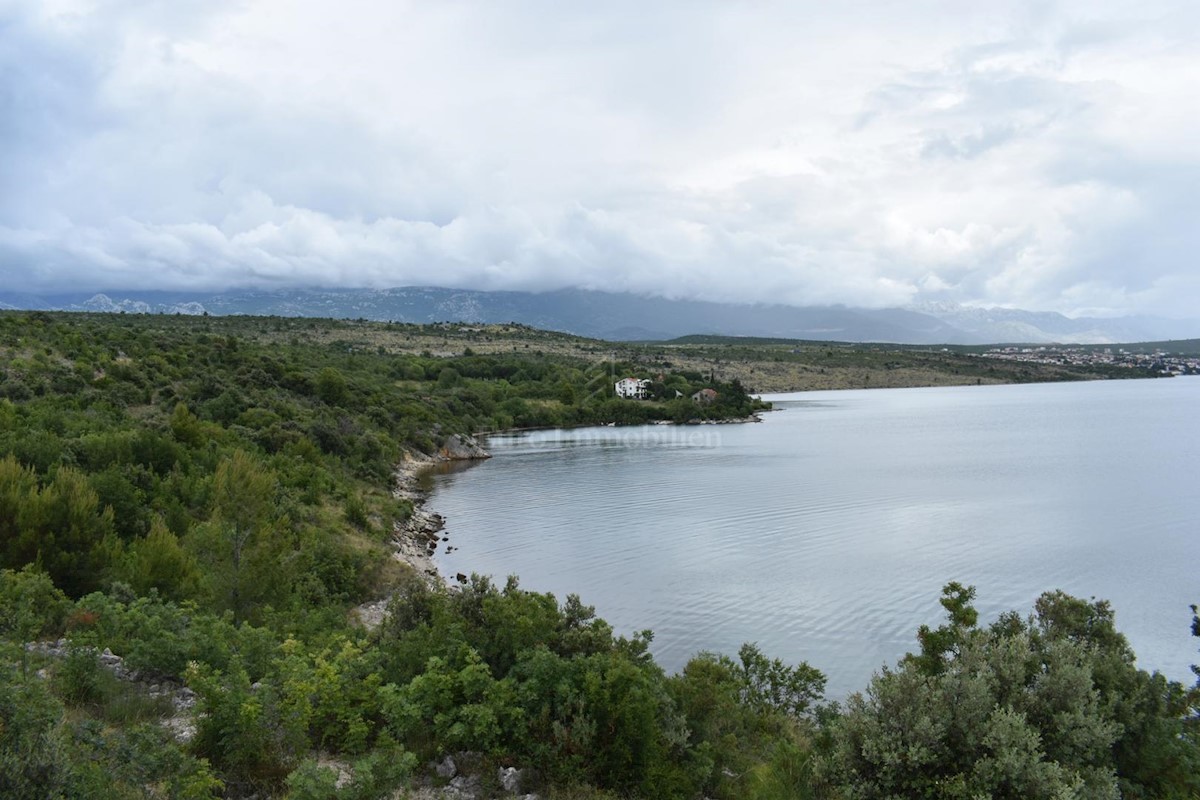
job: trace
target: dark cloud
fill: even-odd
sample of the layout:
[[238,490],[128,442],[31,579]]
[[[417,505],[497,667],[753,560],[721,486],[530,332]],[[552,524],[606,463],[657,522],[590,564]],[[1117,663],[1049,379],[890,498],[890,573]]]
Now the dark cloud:
[[322,285],[389,286],[424,283],[482,288],[545,289],[571,285],[719,299],[886,305],[929,299],[1074,311],[1192,313],[1198,302],[1194,187],[1200,170],[1197,11],[1186,3],[1033,3],[979,9],[932,0],[901,9],[890,4],[676,3],[574,7],[541,2],[398,4],[350,0],[338,7],[280,0],[160,3],[29,0],[0,11],[0,277],[15,290]]

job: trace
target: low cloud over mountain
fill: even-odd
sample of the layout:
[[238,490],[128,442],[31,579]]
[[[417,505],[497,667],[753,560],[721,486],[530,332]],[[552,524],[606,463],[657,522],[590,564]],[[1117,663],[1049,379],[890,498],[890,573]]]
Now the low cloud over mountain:
[[1195,189],[1200,182],[1200,6],[1183,0],[863,3],[529,3],[320,3],[268,0],[163,3],[15,0],[0,8],[0,149],[0,284],[10,291],[220,290],[435,284],[463,289],[535,291],[580,288],[723,302],[887,308],[931,301],[1050,310],[1075,316],[1188,315],[1200,305]]
[[0,296],[25,308],[117,313],[234,314],[329,317],[422,323],[449,321],[491,323],[516,322],[540,328],[614,340],[666,339],[697,333],[863,342],[937,343],[1046,342],[1107,343],[1194,337],[1200,335],[1200,322],[1181,322],[1154,318],[1074,319],[1054,313],[1001,309],[966,308],[943,303],[916,308],[865,309],[840,306],[795,307],[772,304],[743,304],[672,300],[657,297],[579,290],[561,290],[547,293],[469,291],[428,287],[411,287],[385,290],[285,290],[194,294],[163,292],[134,293],[115,299],[107,295]]

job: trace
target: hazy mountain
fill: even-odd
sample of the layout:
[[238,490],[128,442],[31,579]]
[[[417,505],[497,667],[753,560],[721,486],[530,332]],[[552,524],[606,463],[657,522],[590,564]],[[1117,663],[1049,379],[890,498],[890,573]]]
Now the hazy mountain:
[[492,323],[517,322],[536,327],[613,340],[662,339],[697,333],[803,339],[926,344],[959,344],[1001,342],[1065,342],[1098,343],[1176,338],[1200,334],[1200,324],[1148,318],[1074,319],[1052,312],[970,308],[947,304],[928,304],[912,308],[867,309],[832,306],[795,307],[779,305],[717,303],[571,289],[548,292],[488,292],[427,287],[410,287],[381,290],[347,289],[297,289],[217,293],[157,292],[116,292],[94,295],[8,296],[0,292],[0,302],[20,308],[138,313],[305,316],[425,323],[445,321]]
[[104,294],[96,294],[82,304],[82,309],[86,311],[105,313],[133,313],[148,314],[154,311],[148,303],[138,300],[125,299],[118,302],[114,301]]
[[1035,312],[1016,309],[967,307],[951,303],[933,303],[910,305],[911,310],[934,317],[967,334],[989,342],[1027,342],[1034,343],[1067,342],[1085,344],[1098,344],[1194,337],[1200,330],[1200,322],[1147,317],[1122,317],[1118,318],[1070,317],[1054,312]]
[[840,307],[793,307],[778,305],[737,305],[569,289],[544,293],[455,290],[429,287],[409,287],[383,290],[359,289],[244,291],[215,294],[158,292],[116,292],[91,296],[67,294],[43,297],[0,297],[23,308],[136,313],[193,313],[331,317],[416,322],[462,321],[487,323],[518,322],[536,327],[607,339],[667,339],[695,332],[829,340],[934,343],[975,341],[933,317],[902,309],[869,310]]

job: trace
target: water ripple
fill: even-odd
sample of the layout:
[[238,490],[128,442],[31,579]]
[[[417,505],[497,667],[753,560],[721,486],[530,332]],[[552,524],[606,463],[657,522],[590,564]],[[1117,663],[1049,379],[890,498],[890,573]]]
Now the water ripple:
[[759,424],[693,431],[657,427],[549,432],[491,439],[494,459],[467,472],[437,478],[433,507],[448,518],[454,552],[437,558],[444,572],[520,573],[524,587],[563,595],[574,591],[625,634],[648,626],[655,631],[654,652],[667,669],[677,669],[699,649],[733,653],[743,641],[758,641],[768,653],[793,661],[806,659],[828,673],[833,697],[863,687],[872,672],[914,648],[916,627],[941,620],[940,586],[953,579],[977,585],[984,617],[1013,607],[1026,611],[1040,592],[1054,588],[1111,599],[1143,665],[1185,680],[1195,651],[1188,635],[1188,604],[1200,600],[1200,591],[1188,567],[1200,558],[1191,476],[1200,470],[1200,379],[1060,385],[818,393]]

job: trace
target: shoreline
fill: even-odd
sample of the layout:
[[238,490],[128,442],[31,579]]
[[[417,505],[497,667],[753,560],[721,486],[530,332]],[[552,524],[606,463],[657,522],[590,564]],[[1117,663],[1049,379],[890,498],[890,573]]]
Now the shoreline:
[[[428,474],[444,466],[488,460],[493,456],[483,447],[488,437],[545,430],[568,430],[592,427],[637,427],[645,425],[670,425],[680,427],[695,427],[711,425],[762,423],[760,414],[773,409],[764,409],[743,418],[677,423],[669,421],[659,421],[626,426],[619,426],[615,423],[566,426],[552,426],[516,428],[453,436],[433,455],[408,452],[393,471],[392,497],[410,502],[414,511],[406,520],[395,522],[389,542],[392,558],[408,566],[429,587],[455,591],[458,587],[452,577],[441,574],[433,558],[439,546],[449,539],[442,534],[446,525],[445,517],[426,508],[431,490],[423,484]],[[365,628],[374,629],[382,622],[391,599],[390,595],[357,606],[351,612]],[[461,582],[463,576],[453,576]]]
[[[445,517],[427,508],[431,489],[423,485],[425,476],[441,467],[490,459],[491,455],[484,447],[490,437],[553,430],[576,430],[595,427],[632,427],[655,426],[693,427],[764,422],[761,415],[779,408],[759,409],[745,418],[698,420],[680,423],[662,420],[630,424],[606,423],[510,428],[452,436],[445,446],[432,455],[408,452],[394,470],[393,497],[411,502],[414,510],[408,519],[396,522],[389,543],[392,549],[391,557],[407,565],[430,587],[457,590],[456,576],[442,575],[434,561],[438,546],[449,540],[443,533],[447,524]],[[829,389],[806,388],[783,392],[764,392],[752,395],[761,399],[764,395],[803,394],[818,392],[882,389],[950,388],[959,386],[1076,383],[1077,381],[999,382],[983,384],[920,385],[893,387],[873,387]],[[363,624],[372,629],[380,622],[391,595],[358,606],[354,611]],[[1093,380],[1108,381],[1114,379],[1101,377]]]
[[[458,517],[458,501],[454,501],[455,508],[450,508],[446,499],[440,494],[430,494],[427,508],[444,513],[451,531],[451,542],[461,546],[457,557],[442,557],[442,563],[446,563],[449,582],[453,585],[455,572],[487,571],[502,576],[515,573],[524,577],[530,563],[527,557],[531,553],[540,561],[550,562],[544,548],[538,544],[541,525],[527,518],[524,527],[534,535],[520,540],[520,549],[515,551],[517,558],[506,557],[506,562],[496,561],[498,569],[480,570],[481,564],[478,558],[478,548],[484,545],[474,542],[475,530],[467,531],[467,519]],[[1190,395],[1187,390],[1200,388],[1183,381],[1150,384],[1131,382],[1097,381],[1066,385],[1056,388],[1047,382],[1025,384],[1013,390],[1028,398],[1029,407],[1038,407],[1044,402],[1043,398],[1067,398],[1087,396],[1111,397],[1116,404],[1113,408],[1130,408],[1124,398],[1152,398],[1163,394],[1180,398],[1180,402],[1185,402]],[[437,480],[438,491],[446,489],[465,498],[475,495],[475,483],[488,484],[500,483],[500,491],[490,496],[497,502],[504,502],[504,498],[513,496],[511,490],[516,486],[524,488],[536,487],[542,482],[538,475],[546,476],[552,474],[544,472],[546,464],[521,466],[514,463],[501,465],[506,473],[513,468],[525,474],[516,485],[499,477],[501,473],[491,472],[474,475],[452,476],[450,481]],[[569,558],[566,562],[555,561],[549,570],[545,570],[543,574],[555,577],[572,591],[579,592],[586,598],[589,604],[595,604],[601,617],[615,624],[614,612],[609,608],[603,608],[605,595],[596,593],[603,590],[604,583],[598,584],[600,588],[585,589],[581,582],[588,582],[590,570],[578,573],[576,578],[563,577],[571,574],[564,565]],[[781,425],[773,424],[766,428],[734,428],[727,431],[733,439],[727,444],[732,445],[748,437],[757,441],[778,439],[789,430]],[[646,628],[664,629],[664,623],[649,616],[643,608],[623,611],[631,622],[627,628],[617,628],[623,633]],[[661,437],[668,440],[673,436],[687,436],[688,432],[675,429],[642,428],[630,432],[632,436],[645,439],[648,447],[654,448],[653,443]],[[685,645],[672,642],[686,642],[687,629],[678,629],[674,641],[662,633],[655,643],[655,652],[660,654],[670,652],[682,652],[686,649]],[[491,443],[499,459],[507,460],[524,447],[518,439]],[[489,505],[472,501],[463,507],[469,507],[484,514],[478,520],[480,530],[485,531],[496,528],[498,524],[488,512]],[[664,549],[654,548],[636,552],[636,546],[630,548],[629,556],[622,556],[622,560],[630,562],[659,557],[652,552]],[[524,589],[532,591],[552,591],[551,586],[537,583],[531,573],[529,582],[521,584]],[[969,399],[977,396],[968,389],[952,390],[965,403],[972,406],[980,405]],[[603,429],[595,429],[592,433],[598,437],[611,437],[615,440],[622,439],[622,433],[618,428],[603,434]],[[804,412],[793,412],[774,418],[764,418],[765,423],[785,423],[784,416],[794,416]],[[563,438],[572,438],[586,442],[590,437],[586,431],[582,434],[563,433]],[[847,692],[861,688],[861,681],[855,680],[845,682]],[[562,543],[568,552],[574,546],[566,536],[569,526],[564,528]],[[660,661],[669,669],[674,669],[683,663],[683,658],[678,662]],[[555,439],[554,435],[534,434],[533,439],[538,443],[544,438]],[[708,432],[716,435],[722,429],[702,429],[694,433],[702,434]],[[726,653],[736,648],[736,641],[724,647]],[[997,396],[1010,390],[999,389],[989,393]],[[554,462],[558,467],[572,466],[570,462]],[[984,398],[980,404],[986,409],[992,404]],[[495,539],[492,543],[504,547],[504,539]],[[1031,590],[1031,596],[1042,590],[1044,585]],[[924,391],[939,391],[942,387],[927,387]],[[656,457],[652,452],[645,460],[653,462]],[[572,493],[577,495],[582,489],[580,483]],[[622,595],[614,595],[619,603],[625,599]],[[599,559],[607,558],[606,554],[600,550]],[[752,553],[755,548],[751,545],[744,549]],[[653,604],[648,603],[644,605],[653,611]],[[794,429],[800,434],[803,430],[803,426]],[[717,461],[717,469],[723,469],[721,462]],[[939,406],[935,402],[929,407],[935,409]],[[725,567],[719,567],[723,578]],[[1200,375],[1192,383],[1200,383]],[[796,655],[796,659],[812,656]],[[612,550],[611,546],[605,544],[604,549]],[[454,489],[449,489],[449,483],[454,483]],[[915,629],[917,622],[908,627]],[[1147,651],[1144,657],[1148,657],[1152,654]],[[1074,408],[1068,404],[1063,408]],[[991,411],[980,411],[989,415]],[[493,545],[489,544],[486,549],[491,549]],[[494,485],[489,491],[496,491]],[[476,557],[470,554],[476,550]],[[573,466],[586,466],[581,463]],[[771,564],[769,559],[763,563]],[[536,443],[532,449],[538,449]],[[882,402],[887,403],[886,397]]]
[[[1044,380],[1033,380],[1011,381],[995,380],[978,383],[967,382],[955,383],[919,383],[900,385],[890,385],[854,386],[830,388],[820,388],[812,387],[797,389],[749,392],[751,396],[759,399],[789,395],[816,393],[873,391],[882,390],[939,389],[1017,386],[1051,385],[1064,384],[1120,383],[1129,381],[1153,380],[1183,377],[1200,377],[1191,375],[1156,374],[1154,375],[1142,375],[1116,376],[1102,375],[1090,377]],[[772,411],[779,409],[766,409]]]
[[[448,577],[441,574],[432,557],[444,539],[445,517],[426,508],[430,490],[423,485],[425,475],[443,465],[485,460],[492,457],[473,436],[455,435],[434,455],[407,452],[402,462],[395,467],[392,494],[394,498],[412,503],[412,513],[407,519],[395,522],[389,542],[392,558],[408,566],[430,588],[455,589]],[[386,614],[392,595],[358,605],[352,612],[363,626],[370,630],[378,627]]]
[[392,537],[393,557],[409,565],[432,587],[438,585],[448,588],[452,585],[446,576],[442,576],[433,561],[438,545],[448,538],[441,534],[445,527],[445,517],[425,508],[429,497],[429,487],[424,484],[424,477],[441,466],[450,464],[483,461],[492,457],[474,436],[454,434],[432,455],[408,453],[394,472],[393,497],[410,502],[413,508],[412,516],[395,524]]
[[[396,522],[389,543],[392,549],[391,557],[407,565],[430,587],[454,591],[459,588],[454,576],[442,575],[433,559],[439,545],[449,541],[442,533],[447,525],[445,517],[426,508],[431,489],[423,485],[425,476],[441,467],[491,459],[491,455],[484,447],[490,437],[553,430],[575,430],[597,427],[627,427],[658,426],[691,427],[764,422],[760,415],[781,409],[768,408],[756,411],[746,417],[689,421],[681,423],[665,420],[629,424],[607,423],[510,428],[451,436],[446,445],[432,455],[408,452],[394,470],[393,497],[411,502],[414,510],[408,519]],[[986,386],[1073,383],[1081,381],[1048,380],[1023,382],[999,382],[980,384],[923,384],[908,386],[847,387],[836,389],[805,388],[783,392],[764,392],[751,395],[760,398],[773,395],[881,389],[951,388],[982,385]],[[391,595],[357,606],[353,612],[366,627],[373,628],[379,624],[391,599]],[[1108,377],[1101,377],[1081,382],[1107,382],[1115,379]]]
[[445,519],[440,515],[426,509],[429,492],[421,486],[424,475],[447,461],[434,456],[420,456],[409,454],[397,468],[394,475],[393,497],[412,503],[412,512],[408,519],[394,523],[392,539],[393,557],[411,566],[426,583],[446,585],[446,581],[439,573],[433,561],[433,556],[445,525]]
[[745,417],[701,420],[680,423],[669,420],[657,420],[625,424],[612,422],[608,423],[584,423],[568,425],[551,425],[508,428],[491,431],[478,431],[472,436],[481,441],[496,436],[552,430],[575,430],[600,427],[626,427],[661,426],[694,427],[715,425],[759,423],[763,420],[757,415],[775,410],[776,409],[760,409]]

